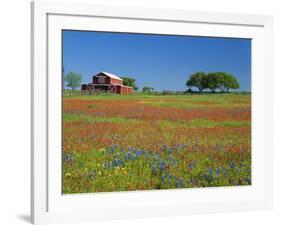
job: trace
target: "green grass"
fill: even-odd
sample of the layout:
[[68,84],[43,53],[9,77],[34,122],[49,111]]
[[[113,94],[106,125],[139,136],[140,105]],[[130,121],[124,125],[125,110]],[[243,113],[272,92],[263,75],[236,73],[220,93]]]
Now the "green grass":
[[134,124],[142,122],[140,121],[142,120],[124,118],[122,117],[97,117],[84,115],[72,113],[64,113],[63,117],[63,121],[66,122],[70,122],[81,121],[89,123],[105,123],[103,122],[112,123],[130,123]]
[[149,102],[145,102],[145,104],[146,104],[157,107],[162,107],[177,108],[196,109],[204,109],[212,107],[219,108],[229,108],[227,109],[234,108],[248,108],[249,104],[247,103],[235,103],[223,101],[214,101],[212,102],[208,100],[209,101],[202,102],[204,101],[167,101]]
[[155,99],[159,100],[164,99],[169,99],[173,101],[189,100],[195,102],[201,101],[218,102],[226,102],[236,100],[240,101],[242,100],[246,101],[251,98],[251,95],[237,94],[230,93],[228,94],[201,94],[172,95],[155,95],[139,94],[125,95],[113,94],[91,95],[68,96],[64,96],[64,98],[71,98],[89,100],[112,100],[116,99],[125,100],[132,100]]
[[187,121],[178,121],[164,120],[158,121],[158,124],[163,128],[167,128],[165,127],[172,128],[182,127],[187,128],[204,128],[223,127],[243,127],[250,126],[250,122],[248,121],[216,121],[200,119],[193,119],[195,120]]
[[[155,121],[161,128],[175,128],[179,127],[190,128],[200,128],[226,127],[243,127],[250,126],[250,121],[216,121],[200,119],[193,119],[195,120],[185,121],[162,120]],[[131,119],[120,117],[97,117],[91,116],[72,113],[65,113],[63,116],[63,121],[66,122],[71,122],[80,121],[88,123],[125,123],[134,124],[141,123],[144,121],[137,119]]]
[[[137,101],[140,103],[149,105],[157,107],[163,107],[182,108],[203,109],[207,107],[212,107],[237,108],[248,108],[251,101],[251,95],[235,94],[230,93],[228,94],[221,94],[183,95],[145,95],[140,94],[130,95],[105,94],[101,95],[89,95],[71,96],[65,97],[66,99],[73,98],[71,99],[92,100],[100,101],[115,100],[122,100]],[[95,107],[95,105],[91,105],[88,107]]]

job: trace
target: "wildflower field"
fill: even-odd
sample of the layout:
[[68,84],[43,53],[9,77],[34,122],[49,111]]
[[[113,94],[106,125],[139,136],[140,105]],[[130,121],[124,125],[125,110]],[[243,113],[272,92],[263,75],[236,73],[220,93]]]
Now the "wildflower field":
[[165,189],[225,186],[251,185],[251,95],[233,94],[171,95],[113,95],[67,96],[63,98],[63,194],[76,193],[123,191]]

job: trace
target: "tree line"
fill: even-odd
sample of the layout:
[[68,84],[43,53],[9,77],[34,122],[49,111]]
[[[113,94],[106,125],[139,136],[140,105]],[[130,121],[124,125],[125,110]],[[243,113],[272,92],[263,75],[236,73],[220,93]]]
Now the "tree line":
[[206,89],[208,89],[212,92],[216,92],[217,88],[220,92],[229,92],[230,89],[239,89],[240,87],[239,83],[235,77],[235,76],[229,73],[223,72],[213,72],[209,73],[201,72],[197,72],[195,73],[190,75],[190,76],[186,82],[186,86],[190,88],[194,87],[198,88],[198,91],[201,92]]
[[[197,72],[192,74],[191,74],[186,82],[186,86],[190,89],[186,92],[191,92],[193,87],[197,88],[200,93],[207,89],[215,93],[217,89],[221,92],[229,92],[230,89],[239,89],[240,87],[239,83],[235,77],[235,76],[229,73],[223,72],[213,72],[209,73],[201,72]],[[67,87],[73,90],[80,86],[82,81],[82,76],[79,74],[74,72],[70,72],[64,77],[64,81]],[[136,91],[139,89],[136,84],[136,79],[129,77],[121,77],[124,85],[132,87]],[[143,93],[149,93],[154,91],[154,88],[149,86],[145,86],[141,89]]]

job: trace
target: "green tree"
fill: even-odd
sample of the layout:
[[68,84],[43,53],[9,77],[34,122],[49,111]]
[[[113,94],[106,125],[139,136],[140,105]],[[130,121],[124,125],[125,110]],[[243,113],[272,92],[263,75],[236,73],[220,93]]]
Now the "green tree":
[[154,90],[154,88],[153,87],[145,86],[144,86],[142,90],[142,92],[146,93],[144,92],[150,92]]
[[218,87],[219,89],[219,79],[217,75],[217,73],[208,73],[206,78],[207,86],[206,84],[207,88],[208,88],[213,92],[215,92]]
[[224,92],[225,90],[225,88],[227,76],[225,72],[215,72],[216,77],[217,81],[217,85],[220,90],[220,92]]
[[207,75],[203,72],[197,72],[195,73],[190,75],[189,79],[186,82],[186,86],[190,87],[194,87],[198,88],[199,92],[201,92],[208,87],[207,84]]
[[225,76],[225,80],[224,84],[226,92],[229,92],[229,89],[239,89],[240,87],[239,83],[235,77],[231,74],[230,73],[226,73]]
[[229,89],[239,89],[240,87],[240,86],[237,80],[232,74],[224,72],[218,72],[214,73],[216,74],[218,81],[218,85],[220,89],[221,92],[229,92]]
[[[209,78],[207,82],[208,88],[210,88],[212,92],[213,91],[217,88],[219,88],[221,92],[229,92],[229,89],[239,89],[240,87],[240,86],[237,80],[232,74],[224,72],[215,72],[213,73],[209,73],[208,75]],[[209,75],[210,74],[212,75]]]
[[64,80],[65,80],[66,84],[66,86],[72,89],[73,90],[78,87],[81,86],[82,78],[83,77],[79,74],[74,72],[71,72],[67,73]]
[[125,85],[131,87],[136,91],[138,90],[138,87],[136,86],[136,82],[134,78],[126,77],[121,77],[121,78],[123,81],[123,85]]
[[239,83],[235,77],[235,76],[229,73],[223,72],[213,72],[206,74],[203,72],[197,72],[193,74],[192,73],[186,83],[187,87],[197,87],[200,93],[201,92],[207,88],[214,92],[218,89],[222,92],[229,92],[230,89],[239,89],[240,87]]

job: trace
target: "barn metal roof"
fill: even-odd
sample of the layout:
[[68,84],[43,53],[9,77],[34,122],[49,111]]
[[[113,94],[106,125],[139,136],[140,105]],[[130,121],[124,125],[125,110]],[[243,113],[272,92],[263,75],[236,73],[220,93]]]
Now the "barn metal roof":
[[114,79],[121,80],[123,80],[121,78],[116,75],[106,72],[102,71],[97,74],[95,76],[101,73],[102,73]]

